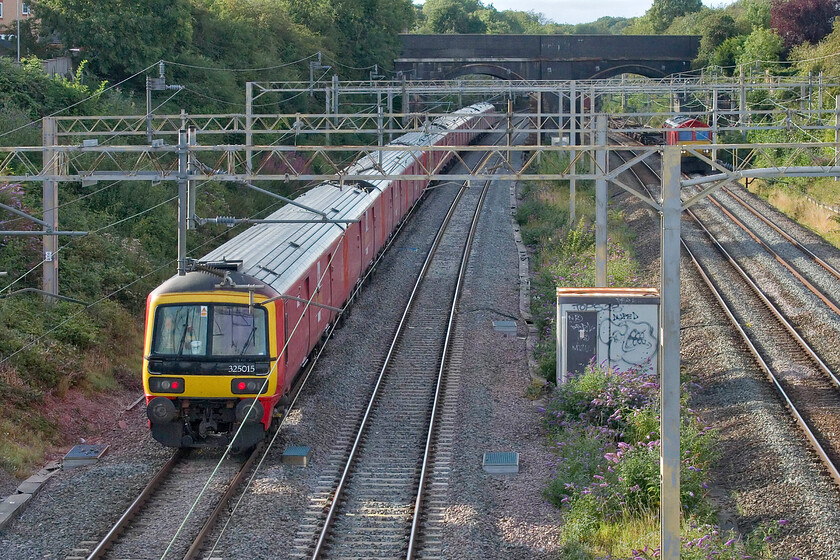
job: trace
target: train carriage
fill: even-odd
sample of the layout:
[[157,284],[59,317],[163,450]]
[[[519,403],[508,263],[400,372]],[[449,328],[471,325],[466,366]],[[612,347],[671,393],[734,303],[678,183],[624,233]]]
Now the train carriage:
[[[293,223],[321,218],[305,208],[287,204],[266,219],[289,222],[256,224],[201,258],[189,273],[166,280],[148,296],[142,376],[152,436],[164,445],[176,447],[224,446],[230,444],[243,450],[257,443],[286,404],[293,383],[331,323],[337,319],[337,309],[345,306],[365,271],[426,187],[426,181],[381,179],[351,184],[321,183],[295,201],[334,220],[359,220],[345,224],[313,221]],[[489,128],[486,116],[494,110],[491,104],[478,104],[435,121],[427,132],[405,134],[394,142],[418,148],[412,151],[375,151],[344,171],[342,175],[424,175],[431,160],[443,167],[444,152],[428,150],[430,146],[458,145],[453,134],[464,142],[475,139],[479,130]]]

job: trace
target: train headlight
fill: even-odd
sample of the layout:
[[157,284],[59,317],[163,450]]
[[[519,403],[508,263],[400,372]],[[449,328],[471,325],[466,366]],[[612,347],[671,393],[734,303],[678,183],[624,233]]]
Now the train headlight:
[[159,396],[154,398],[148,403],[146,411],[147,416],[150,421],[155,424],[172,422],[175,418],[177,413],[175,406],[172,400],[166,397]]
[[263,394],[267,392],[268,388],[268,381],[266,378],[258,379],[244,379],[239,378],[231,380],[231,392],[234,394]]
[[185,387],[185,381],[183,378],[161,377],[156,377],[152,378],[149,378],[149,386],[150,392],[157,393],[184,393]]
[[261,420],[264,414],[264,409],[262,404],[260,401],[253,399],[242,399],[237,405],[235,409],[235,415],[238,422],[257,422]]

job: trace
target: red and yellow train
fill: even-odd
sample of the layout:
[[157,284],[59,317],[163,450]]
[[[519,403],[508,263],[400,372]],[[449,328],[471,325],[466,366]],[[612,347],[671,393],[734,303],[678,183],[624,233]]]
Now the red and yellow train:
[[[711,146],[714,140],[712,129],[706,122],[686,115],[676,115],[667,119],[663,125],[664,132],[647,131],[634,133],[630,136],[644,145],[679,145],[699,152],[706,157],[711,157]],[[698,157],[690,150],[682,149],[681,168],[683,173],[703,173],[708,171],[712,168],[708,163]]]
[[[258,223],[201,258],[190,272],[170,278],[148,295],[142,375],[152,436],[165,446],[184,447],[232,446],[243,450],[259,442],[288,402],[294,380],[306,364],[309,356],[353,293],[362,276],[428,184],[425,180],[382,179],[350,185],[323,183],[296,199],[302,206],[324,213],[331,220],[359,220],[345,225],[314,220],[311,210],[288,204],[266,219],[288,223]],[[393,141],[397,144],[416,147],[412,150],[372,152],[345,171],[349,175],[409,176],[426,174],[426,169],[446,166],[449,152],[430,150],[432,146],[466,145],[491,127],[492,104],[479,103],[438,119],[426,131],[408,133]]]
[[[666,128],[664,135],[664,144],[669,145],[679,145],[698,151],[706,157],[711,157],[712,131],[708,124],[698,119],[683,115],[677,115],[666,120],[664,124]],[[698,158],[693,152],[683,149],[681,160],[681,169],[683,173],[706,173],[712,168],[708,163]]]

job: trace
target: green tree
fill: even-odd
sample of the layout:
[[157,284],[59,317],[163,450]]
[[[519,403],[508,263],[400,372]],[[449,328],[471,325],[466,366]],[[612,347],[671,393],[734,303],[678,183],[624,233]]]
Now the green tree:
[[426,21],[421,31],[429,33],[485,33],[488,28],[476,12],[484,8],[478,0],[427,0],[423,6],[423,11]]
[[756,28],[744,41],[742,53],[737,58],[737,63],[746,65],[755,64],[763,68],[776,68],[774,62],[778,62],[780,55],[784,49],[784,42],[781,36],[773,30],[761,28]]
[[410,0],[332,0],[332,9],[335,19],[335,27],[338,33],[338,48],[337,52],[347,66],[359,68],[364,68],[378,64],[389,63],[398,56],[401,48],[398,34],[411,28],[414,22],[414,11]]
[[507,18],[514,33],[527,34],[539,34],[546,33],[546,27],[552,26],[543,14],[532,11],[525,12],[521,11],[507,10],[501,13]]
[[715,50],[711,55],[709,59],[709,64],[718,66],[722,68],[725,74],[729,75],[733,75],[737,62],[743,51],[744,38],[740,36],[731,37],[723,41]]
[[666,30],[671,25],[675,18],[683,16],[690,13],[700,11],[703,7],[701,0],[654,0],[653,4],[644,17],[649,20],[655,33],[660,34]]
[[744,18],[749,23],[752,28],[770,28],[772,0],[742,0],[745,10]]
[[84,57],[91,61],[91,68],[97,75],[106,76],[113,80],[124,78],[163,58],[171,58],[189,45],[192,38],[192,26],[189,0],[99,0],[92,2],[85,0],[41,0],[33,4],[33,13],[41,22],[42,34],[49,36],[56,33],[68,47],[81,48]]
[[511,19],[491,7],[488,9],[481,9],[476,12],[477,17],[485,25],[485,33],[490,34],[502,34],[521,33],[521,31],[513,28]]
[[798,72],[803,74],[824,72],[829,75],[838,75],[840,71],[840,61],[836,55],[840,50],[840,17],[834,21],[832,32],[816,45],[805,43],[793,48],[789,55],[789,59],[795,62],[795,66]]
[[698,30],[702,36],[697,59],[695,65],[701,67],[710,64],[714,54],[718,48],[728,39],[738,35],[737,28],[734,18],[730,15],[722,11],[711,11],[702,19]]

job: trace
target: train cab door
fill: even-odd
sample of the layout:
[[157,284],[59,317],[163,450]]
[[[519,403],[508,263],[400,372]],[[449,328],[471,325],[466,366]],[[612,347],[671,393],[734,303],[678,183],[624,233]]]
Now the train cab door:
[[309,352],[309,315],[305,312],[306,308],[308,285],[308,278],[304,278],[293,288],[290,295],[297,299],[288,301],[285,307],[284,328],[287,340],[287,357],[288,371],[297,371]]
[[301,322],[301,327],[305,332],[304,346],[307,349],[305,355],[309,353],[309,351],[314,345],[315,341],[312,333],[317,332],[316,313],[317,307],[308,304],[305,302],[314,301],[313,294],[316,284],[311,277],[312,273],[311,270],[303,280],[303,289],[300,297],[305,301],[301,304],[305,308],[303,319]]
[[378,207],[381,207],[381,197],[378,197],[371,208],[372,231],[373,249],[373,254],[377,255],[383,244],[381,221],[381,213]]
[[388,218],[388,213],[385,202],[385,194],[381,192],[377,201],[378,211],[377,215],[379,216],[377,223],[377,234],[379,239],[378,244],[378,251],[383,248],[388,237],[389,230],[387,226]]
[[[324,303],[332,307],[341,307],[344,301],[342,296],[344,282],[339,277],[341,273],[341,263],[339,261],[339,253],[335,247],[327,254],[327,269],[326,276],[329,280],[329,291],[323,299]],[[336,318],[337,312],[329,311],[329,320],[332,321]]]
[[361,274],[362,262],[361,235],[362,226],[361,217],[359,222],[350,223],[345,234],[344,244],[345,248],[344,260],[345,264],[348,293],[348,298]]
[[276,355],[278,358],[275,367],[277,378],[277,393],[284,393],[290,386],[293,380],[288,378],[287,373],[288,355],[287,350],[287,320],[284,300],[280,299],[273,303],[275,313],[274,314],[276,349]]
[[411,184],[407,181],[402,181],[402,214],[406,215],[411,205]]
[[399,208],[399,199],[398,188],[395,181],[391,183],[390,191],[391,193],[391,204],[393,220],[394,225],[398,224],[401,220],[401,216]]

